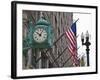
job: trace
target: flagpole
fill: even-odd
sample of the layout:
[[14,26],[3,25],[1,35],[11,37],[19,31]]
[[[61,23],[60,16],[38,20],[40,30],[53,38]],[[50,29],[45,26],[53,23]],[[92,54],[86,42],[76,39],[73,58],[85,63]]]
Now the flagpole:
[[79,19],[79,18],[73,23],[73,24],[77,22]]

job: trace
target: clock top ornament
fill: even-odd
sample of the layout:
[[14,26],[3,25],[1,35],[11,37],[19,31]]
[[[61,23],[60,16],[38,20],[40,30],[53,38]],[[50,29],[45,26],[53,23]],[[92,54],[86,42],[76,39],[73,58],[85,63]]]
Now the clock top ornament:
[[27,36],[27,39],[23,42],[25,46],[26,43],[26,46],[24,47],[28,46],[26,47],[37,48],[51,48],[53,44],[53,32],[52,25],[49,23],[51,22],[49,22],[45,19],[42,17],[40,17],[40,18],[33,27],[32,21],[29,21],[29,28]]
[[42,17],[37,21],[36,25],[45,25],[49,26],[50,24],[47,20]]

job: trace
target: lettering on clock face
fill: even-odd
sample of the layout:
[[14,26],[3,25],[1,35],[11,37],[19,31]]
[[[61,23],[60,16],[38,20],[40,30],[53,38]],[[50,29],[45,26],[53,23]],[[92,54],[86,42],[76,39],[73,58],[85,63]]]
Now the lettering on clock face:
[[46,30],[43,29],[43,28],[39,28],[35,30],[33,34],[33,38],[36,42],[40,43],[44,42],[47,38],[47,34]]

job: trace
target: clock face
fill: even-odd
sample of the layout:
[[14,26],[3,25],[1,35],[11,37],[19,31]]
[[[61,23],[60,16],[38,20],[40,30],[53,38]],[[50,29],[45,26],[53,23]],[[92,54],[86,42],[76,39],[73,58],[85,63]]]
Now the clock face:
[[45,41],[47,38],[47,34],[46,30],[43,29],[43,28],[39,28],[35,30],[33,34],[33,38],[37,43],[41,43]]

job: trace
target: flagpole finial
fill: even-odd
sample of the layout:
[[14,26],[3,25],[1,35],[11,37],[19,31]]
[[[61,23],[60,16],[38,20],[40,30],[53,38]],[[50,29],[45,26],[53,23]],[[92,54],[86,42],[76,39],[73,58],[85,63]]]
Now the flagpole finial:
[[79,18],[74,22],[75,24],[79,19]]

